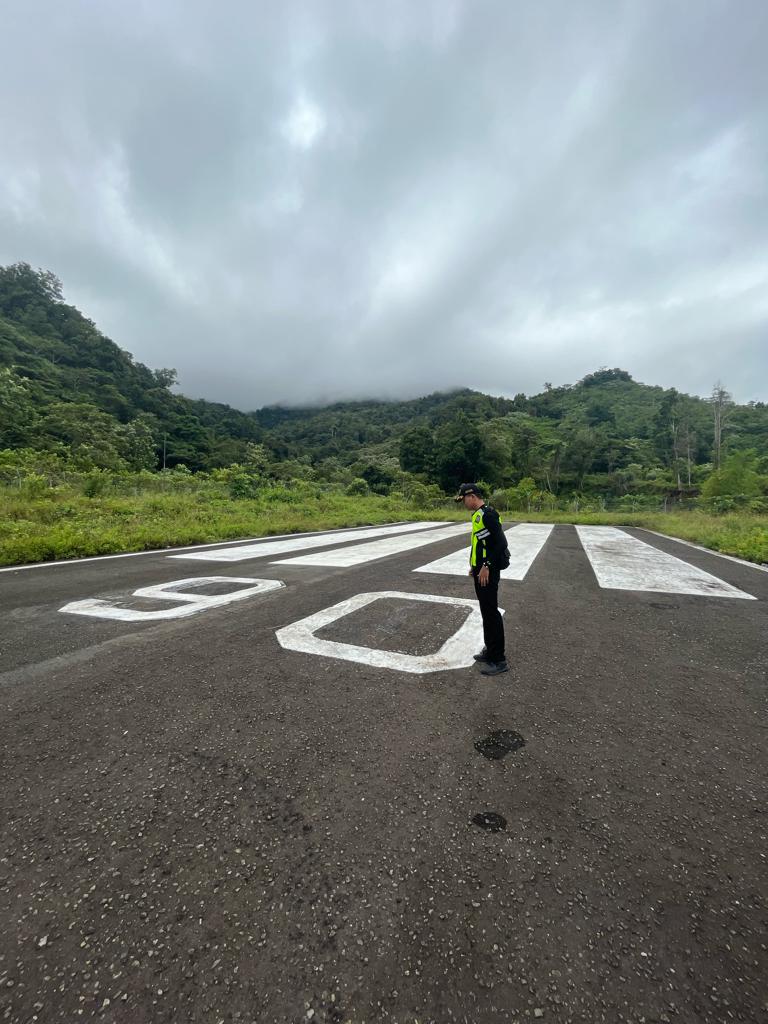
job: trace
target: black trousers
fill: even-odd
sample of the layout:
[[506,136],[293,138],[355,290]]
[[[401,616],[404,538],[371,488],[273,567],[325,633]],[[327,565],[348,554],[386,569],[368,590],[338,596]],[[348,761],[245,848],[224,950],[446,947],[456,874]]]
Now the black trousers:
[[491,570],[488,582],[485,587],[480,586],[477,575],[473,575],[475,590],[479,605],[483,623],[484,640],[489,660],[493,662],[499,662],[505,660],[505,643],[503,622],[501,614],[498,608],[498,591],[500,576],[499,570]]

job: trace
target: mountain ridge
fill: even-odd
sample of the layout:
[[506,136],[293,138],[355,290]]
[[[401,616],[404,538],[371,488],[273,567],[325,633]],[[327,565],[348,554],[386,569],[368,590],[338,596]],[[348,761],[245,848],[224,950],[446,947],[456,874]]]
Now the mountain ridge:
[[760,401],[737,406],[723,389],[705,398],[635,381],[625,369],[601,368],[570,385],[546,386],[538,395],[493,396],[465,387],[402,400],[360,399],[317,406],[274,403],[249,412],[172,392],[177,371],[167,368],[151,370],[100,332],[91,320],[64,302],[61,283],[54,274],[20,263],[0,268],[0,448],[79,453],[79,458],[103,469],[155,469],[182,464],[197,472],[247,462],[254,445],[261,446],[267,462],[293,464],[298,475],[332,479],[337,472],[351,470],[381,487],[402,471],[449,489],[460,476],[486,479],[492,486],[511,486],[528,477],[552,492],[591,490],[625,494],[628,486],[647,485],[662,476],[672,490],[694,490],[726,458],[742,451],[754,470],[768,473],[768,406]]

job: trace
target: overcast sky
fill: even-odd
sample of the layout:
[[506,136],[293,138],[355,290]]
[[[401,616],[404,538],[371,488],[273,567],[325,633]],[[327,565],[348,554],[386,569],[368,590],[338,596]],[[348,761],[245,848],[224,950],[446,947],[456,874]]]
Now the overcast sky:
[[387,0],[267,3],[250,0],[4,0],[0,38],[0,264],[23,260],[57,273],[68,298],[118,344],[152,367],[175,366],[183,393],[245,408],[361,397],[411,397],[460,385],[507,395],[574,381],[601,366],[621,366],[641,381],[706,395],[718,378],[742,401],[768,399],[768,3],[764,0]]

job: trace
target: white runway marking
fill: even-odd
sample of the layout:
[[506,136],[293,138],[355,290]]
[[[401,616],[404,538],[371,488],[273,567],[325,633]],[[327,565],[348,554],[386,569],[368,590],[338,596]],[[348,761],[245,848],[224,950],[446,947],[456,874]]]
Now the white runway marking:
[[[510,566],[500,574],[503,579],[524,580],[533,562],[545,544],[553,528],[553,524],[528,524],[524,523],[507,530],[505,535],[510,552]],[[470,550],[468,546],[458,551],[413,570],[417,572],[464,576],[468,574]]]
[[689,594],[704,596],[750,599],[755,598],[710,574],[647,544],[616,528],[597,526],[576,526],[579,537],[601,587],[613,589]]
[[469,535],[469,526],[464,523],[414,536],[394,537],[350,547],[304,555],[294,558],[279,561],[274,564],[292,565],[350,567],[410,550],[463,534]]
[[296,535],[284,540],[267,540],[257,543],[213,550],[199,551],[168,556],[172,558],[227,562],[234,562],[283,554],[288,552],[313,548],[327,547],[358,539],[367,539],[395,534],[401,534],[443,526],[444,522],[419,522],[355,530],[341,530],[327,535]]
[[645,532],[661,538],[675,542],[705,553],[711,555],[730,561],[742,566],[764,572],[768,572],[768,565],[762,565],[703,546],[681,538],[666,534],[643,527],[637,527]]
[[[146,611],[121,607],[114,602],[100,599],[90,599],[70,603],[60,608],[60,612],[121,621],[153,621],[187,617],[213,607],[221,606],[259,594],[282,588],[286,585],[278,580],[261,580],[246,578],[216,576],[212,577],[190,578],[136,589],[132,596],[177,602],[177,607]],[[221,582],[253,585],[216,596],[182,592],[184,588],[194,589]]]
[[[411,593],[385,591],[356,595],[277,631],[276,636],[283,649],[361,663],[368,666],[418,674],[471,667],[474,663],[473,653],[483,642],[482,620],[475,600]],[[398,599],[431,603],[456,605],[469,608],[469,614],[459,630],[445,642],[438,652],[424,656],[416,656],[325,640],[315,636],[316,631],[373,602],[382,599]]]

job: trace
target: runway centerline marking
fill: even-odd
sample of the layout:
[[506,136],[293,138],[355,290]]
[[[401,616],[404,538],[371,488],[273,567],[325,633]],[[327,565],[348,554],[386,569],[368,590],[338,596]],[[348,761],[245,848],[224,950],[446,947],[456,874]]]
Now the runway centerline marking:
[[[419,674],[471,667],[474,663],[473,653],[483,642],[482,621],[477,602],[473,600],[433,595],[392,591],[382,591],[356,595],[276,631],[277,640],[284,649],[309,654],[355,662],[372,667]],[[314,634],[322,628],[372,603],[384,599],[394,599],[468,607],[469,613],[463,624],[443,645],[440,650],[430,655],[416,656],[327,640],[318,637]]]
[[426,530],[445,525],[442,521],[428,521],[354,530],[340,531],[325,535],[300,535],[281,540],[269,541],[203,551],[198,551],[168,556],[172,558],[224,562],[235,562],[277,555],[285,553],[313,548],[328,547],[354,540],[405,534],[421,530]]
[[700,596],[734,598],[754,600],[753,596],[682,560],[650,545],[614,527],[596,526],[577,526],[576,530],[601,588],[654,592],[688,594]]
[[469,536],[469,527],[465,524],[458,524],[424,534],[393,537],[332,551],[324,551],[278,561],[272,564],[344,567],[349,567],[365,563],[455,537],[461,534]]
[[[510,566],[501,572],[502,579],[523,580],[552,532],[553,524],[524,524],[506,529],[505,535],[510,552]],[[451,575],[467,575],[469,566],[469,546],[413,570],[417,572]]]
[[[122,621],[155,621],[187,617],[214,607],[218,607],[246,599],[255,595],[279,589],[286,585],[281,581],[221,576],[183,579],[145,587],[133,591],[132,597],[145,598],[175,602],[178,607],[152,610],[141,610],[122,607],[114,601],[98,599],[87,599],[70,603],[60,608],[59,612]],[[185,588],[191,590],[220,582],[232,583],[253,584],[224,594],[208,595],[185,592]]]

